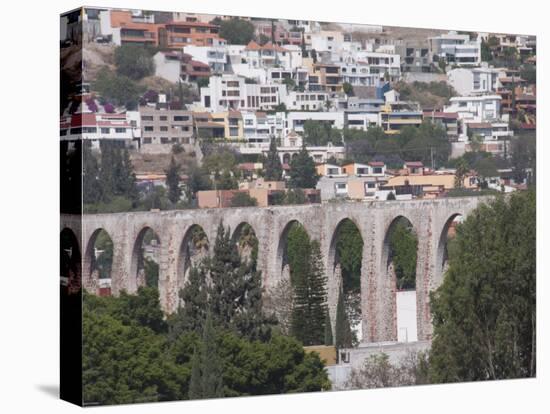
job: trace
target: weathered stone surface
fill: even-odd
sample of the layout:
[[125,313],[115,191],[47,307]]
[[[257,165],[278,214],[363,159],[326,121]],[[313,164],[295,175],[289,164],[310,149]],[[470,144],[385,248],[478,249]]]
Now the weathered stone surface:
[[419,340],[430,340],[432,331],[429,303],[429,292],[441,284],[444,264],[443,255],[448,225],[458,215],[466,216],[488,198],[477,197],[428,200],[359,202],[328,203],[313,205],[207,209],[84,215],[81,220],[75,216],[61,216],[61,228],[73,229],[83,252],[83,279],[89,278],[91,258],[96,235],[100,229],[106,230],[113,242],[112,291],[116,296],[121,290],[136,292],[138,284],[137,264],[140,244],[146,228],[151,228],[160,238],[159,288],[162,307],[167,312],[174,312],[179,304],[178,293],[185,280],[184,275],[185,251],[182,246],[188,239],[192,225],[202,226],[212,246],[220,220],[233,231],[246,222],[253,228],[259,242],[258,265],[261,271],[264,287],[273,287],[283,277],[288,277],[288,272],[283,272],[283,256],[287,231],[293,220],[303,224],[310,236],[320,242],[328,278],[328,300],[333,322],[340,279],[339,267],[334,264],[336,231],[343,220],[350,219],[357,225],[364,242],[362,263],[361,298],[363,325],[363,340],[367,342],[393,341],[397,339],[395,305],[395,280],[388,268],[388,249],[387,232],[396,218],[403,216],[411,222],[418,236],[417,269],[417,312]]

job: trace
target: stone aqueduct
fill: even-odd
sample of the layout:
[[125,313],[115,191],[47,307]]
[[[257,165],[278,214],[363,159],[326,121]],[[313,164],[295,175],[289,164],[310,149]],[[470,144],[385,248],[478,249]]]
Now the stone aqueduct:
[[363,249],[361,274],[361,306],[363,325],[363,341],[370,342],[395,341],[397,337],[395,295],[395,278],[388,269],[388,231],[397,218],[404,217],[410,221],[418,237],[416,283],[418,340],[430,340],[432,331],[428,293],[442,283],[446,238],[449,225],[458,215],[465,216],[487,199],[483,197],[467,197],[428,200],[396,201],[360,203],[328,203],[313,205],[207,209],[84,215],[81,219],[77,216],[61,215],[61,229],[72,229],[82,253],[82,274],[84,287],[89,282],[95,239],[101,229],[105,230],[113,240],[112,291],[114,295],[123,290],[131,293],[137,290],[137,267],[138,253],[145,230],[151,228],[160,238],[159,288],[161,304],[166,313],[174,312],[179,304],[178,293],[184,283],[185,249],[181,248],[188,239],[193,226],[198,225],[203,228],[212,246],[220,220],[234,232],[246,222],[252,227],[258,240],[258,267],[262,272],[262,282],[265,288],[273,287],[283,276],[283,256],[286,233],[293,222],[302,223],[311,238],[319,240],[324,258],[327,277],[328,299],[331,318],[334,322],[340,277],[335,265],[335,240],[339,225],[346,219],[353,220],[363,237]]

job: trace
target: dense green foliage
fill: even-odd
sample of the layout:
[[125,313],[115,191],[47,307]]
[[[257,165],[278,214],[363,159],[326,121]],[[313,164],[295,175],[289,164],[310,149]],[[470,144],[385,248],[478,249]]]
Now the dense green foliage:
[[257,206],[257,199],[251,196],[246,192],[236,192],[238,193],[234,194],[231,200],[231,206],[234,207],[240,207]]
[[363,245],[363,241],[358,228],[351,220],[346,220],[339,226],[336,245],[336,250],[341,268],[342,275],[343,289],[344,293],[360,291],[360,285]]
[[236,18],[231,18],[233,19],[221,21],[220,26],[219,34],[222,38],[227,40],[228,44],[239,45],[245,45],[255,38],[254,37],[255,27],[251,22],[244,20]]
[[155,68],[153,58],[152,60],[153,49],[150,50],[144,47],[139,45],[126,44],[115,48],[114,58],[117,69],[117,74],[136,80],[142,79],[144,77],[149,76],[154,74]]
[[304,145],[298,154],[290,161],[290,178],[289,183],[292,188],[315,188],[319,178],[315,167],[315,163],[312,157],[308,153]]
[[430,374],[432,382],[450,382],[525,377],[535,376],[536,372],[536,255],[536,199],[534,191],[513,194],[510,198],[500,197],[486,205],[481,205],[458,226],[456,235],[449,249],[449,266],[442,285],[430,297],[434,328],[434,337],[430,354]]
[[117,200],[118,196],[129,203],[124,203],[124,208],[129,204],[129,210],[138,203],[138,194],[135,175],[130,159],[128,150],[114,141],[102,141],[100,145],[101,153],[99,164],[95,156],[88,145],[84,145],[83,150],[83,196],[84,210],[90,212],[98,211],[97,204],[107,204]]
[[339,129],[332,127],[331,123],[327,121],[306,120],[303,126],[304,130],[303,138],[306,144],[310,146],[325,146],[330,142],[334,145],[342,145],[342,133]]
[[346,158],[350,161],[360,162],[364,163],[373,160],[383,161],[391,168],[401,168],[404,161],[421,161],[428,166],[432,164],[432,155],[435,169],[446,164],[450,153],[451,146],[445,128],[426,119],[419,127],[409,126],[403,127],[399,135],[391,136],[386,135],[381,127],[370,127],[367,131],[344,129],[343,134],[346,145]]
[[408,220],[404,218],[400,218],[391,227],[389,237],[390,259],[393,262],[396,276],[396,281],[397,289],[414,289],[416,284],[416,274],[417,248],[418,242],[417,237],[412,228],[412,226]]
[[105,67],[98,72],[95,80],[92,85],[93,90],[98,92],[101,98],[115,105],[123,106],[130,110],[136,109],[138,105],[139,99],[142,93],[145,92],[145,88],[141,86],[129,77],[117,74]]
[[[157,289],[139,288],[137,295],[123,294],[119,297],[96,297],[85,293],[83,304],[83,365],[84,405],[131,403],[189,399],[191,383],[194,390],[201,389],[194,397],[255,395],[315,391],[331,388],[319,355],[304,352],[301,344],[292,338],[276,335],[265,341],[251,341],[232,332],[221,329],[214,324],[208,332],[181,331],[176,335],[167,335],[158,300]],[[215,389],[215,393],[204,393],[205,389]],[[192,371],[199,371],[198,382]],[[211,386],[223,383],[221,393],[219,386]]]

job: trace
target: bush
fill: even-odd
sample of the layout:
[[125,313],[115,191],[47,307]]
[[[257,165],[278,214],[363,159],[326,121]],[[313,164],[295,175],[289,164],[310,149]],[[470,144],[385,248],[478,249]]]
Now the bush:
[[114,56],[118,74],[136,80],[142,79],[144,77],[153,75],[155,70],[154,62],[151,55],[152,51],[142,46],[136,45],[122,45],[115,50],[115,54]]

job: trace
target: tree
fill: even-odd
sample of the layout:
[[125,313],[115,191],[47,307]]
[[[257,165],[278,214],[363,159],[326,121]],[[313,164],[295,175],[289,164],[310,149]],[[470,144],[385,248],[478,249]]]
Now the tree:
[[169,319],[170,337],[174,339],[185,332],[202,332],[206,318],[206,313],[208,306],[207,281],[207,269],[203,263],[191,267],[188,278],[183,288],[179,293],[179,297],[184,304],[178,308],[177,312]]
[[430,297],[434,328],[434,334],[430,356],[430,377],[433,382],[447,382],[529,377],[536,376],[536,259],[536,197],[534,191],[515,193],[509,198],[499,197],[487,204],[482,204],[459,225],[449,253],[449,266],[442,284]]
[[257,206],[257,199],[251,196],[246,192],[236,192],[231,199],[231,207],[240,207]]
[[223,387],[223,362],[219,356],[215,333],[212,320],[210,313],[208,313],[205,323],[201,342],[193,355],[191,376],[189,390],[189,399],[220,398],[224,396]]
[[350,324],[346,314],[344,301],[344,297],[342,289],[340,289],[338,297],[336,312],[335,335],[334,341],[337,348],[349,348],[352,347],[353,337]]
[[455,188],[462,188],[463,186],[464,180],[469,170],[468,165],[465,159],[464,158],[460,158],[457,162],[456,167],[454,184]]
[[127,110],[132,110],[136,108],[138,104],[140,96],[145,89],[139,85],[133,80],[126,76],[116,74],[104,66],[97,74],[95,82],[92,83],[92,88],[100,94],[102,98],[118,106],[125,106]]
[[138,80],[154,74],[155,66],[152,58],[151,51],[140,45],[125,44],[115,48],[114,58],[117,69],[117,74],[127,77],[134,80]]
[[315,188],[318,181],[319,177],[316,171],[315,164],[313,160],[308,153],[304,143],[299,153],[291,160],[290,167],[290,186],[293,188]]
[[230,236],[230,232],[220,222],[213,251],[213,255],[208,262],[208,270],[210,278],[209,301],[214,323],[221,328],[235,331],[250,339],[266,338],[270,336],[273,321],[265,316],[263,309],[261,291],[261,273],[257,271],[255,261],[242,261],[238,252],[236,241]]
[[353,96],[353,87],[350,83],[346,82],[345,82],[342,84],[343,88],[343,92],[348,96]]
[[305,345],[316,345],[324,343],[325,335],[325,328],[324,323],[327,310],[326,297],[326,279],[319,242],[313,239],[310,243],[306,266],[305,273],[299,277],[295,278],[294,289],[294,306],[292,316],[292,330],[293,336],[299,340]]
[[363,241],[360,233],[356,225],[350,220],[346,220],[341,225],[338,231],[338,239],[336,243],[336,248],[342,273],[343,289],[344,293],[352,292],[356,293],[360,291],[360,285],[363,245]]
[[389,237],[391,259],[395,267],[397,289],[414,289],[416,280],[417,247],[418,243],[417,237],[414,233],[410,224],[406,219],[401,219],[394,224]]
[[419,385],[428,383],[427,375],[429,363],[425,352],[416,352],[412,351],[406,354],[396,363],[391,362],[388,355],[384,353],[374,354],[370,355],[363,363],[361,367],[352,369],[350,377],[347,383],[346,389],[365,389],[411,385]]
[[266,181],[281,181],[283,173],[282,165],[278,154],[276,141],[274,137],[272,137],[270,143],[269,151],[268,152],[264,167],[265,171],[264,177]]
[[396,199],[396,197],[393,191],[389,193],[388,194],[386,200],[389,201],[395,201]]
[[166,185],[168,188],[168,197],[171,202],[175,204],[179,201],[181,197],[182,191],[180,187],[180,166],[176,162],[174,156],[172,156],[168,169],[165,171],[166,175]]
[[222,21],[220,27],[219,34],[222,38],[226,39],[229,44],[238,45],[245,45],[254,39],[254,35],[255,29],[253,24],[245,20],[237,18],[231,18],[233,19]]

